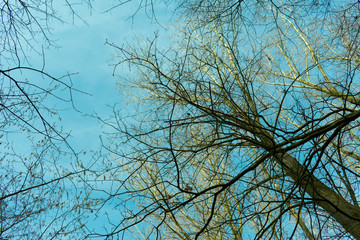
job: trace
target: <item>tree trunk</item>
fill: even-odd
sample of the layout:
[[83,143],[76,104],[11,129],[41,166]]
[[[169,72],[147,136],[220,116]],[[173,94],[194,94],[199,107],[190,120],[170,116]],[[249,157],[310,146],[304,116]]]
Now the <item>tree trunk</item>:
[[[274,156],[278,164],[281,165],[286,175],[292,178],[297,185],[312,197],[313,201],[319,206],[323,208],[332,217],[349,233],[356,239],[360,240],[360,208],[350,203],[340,195],[323,183],[310,172],[298,161],[288,153],[278,153],[282,150],[278,149]],[[355,111],[329,124],[319,128],[296,144],[300,145],[315,137],[320,136],[324,133],[336,129],[340,129],[354,120],[360,117],[360,111]],[[262,143],[270,149],[275,147],[272,135],[267,132],[259,130],[256,135],[260,138]],[[256,123],[258,129],[264,129],[259,122]]]
[[284,170],[286,174],[290,177],[308,194],[313,198],[314,202],[328,212],[330,216],[334,218],[337,222],[343,226],[345,230],[349,232],[355,239],[360,239],[360,208],[353,205],[346,200],[340,195],[327,186],[318,179],[311,173],[301,164],[294,158],[290,154],[285,154],[281,157],[277,155],[277,161],[282,165]]

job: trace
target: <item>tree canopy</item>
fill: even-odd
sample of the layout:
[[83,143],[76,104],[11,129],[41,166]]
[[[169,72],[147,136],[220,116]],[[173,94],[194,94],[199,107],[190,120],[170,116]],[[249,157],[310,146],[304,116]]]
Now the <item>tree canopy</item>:
[[[73,187],[75,177],[84,172],[76,163],[77,153],[68,142],[68,133],[63,132],[59,124],[62,111],[49,102],[64,103],[73,108],[72,96],[74,89],[70,74],[64,69],[63,76],[56,76],[46,70],[45,50],[56,45],[51,36],[51,30],[53,22],[65,22],[52,0],[1,1],[0,44],[0,142],[1,146],[0,169],[0,239],[47,239],[64,237],[71,233],[76,237],[81,236],[85,218],[78,210],[85,205],[84,196]],[[62,1],[66,10],[70,11],[75,19],[79,17],[74,9],[74,1]],[[72,159],[74,168],[66,166],[64,159]],[[44,60],[39,63],[34,61],[37,55]],[[90,0],[83,3],[90,4]]]
[[162,48],[155,39],[142,46],[113,47],[118,49],[121,63],[127,63],[136,74],[119,82],[140,103],[136,114],[126,117],[115,109],[114,119],[103,122],[114,129],[109,135],[110,144],[103,146],[113,155],[109,161],[109,178],[118,186],[109,192],[109,197],[117,203],[115,208],[124,215],[105,236],[115,236],[127,230],[141,233],[138,238],[178,239],[360,239],[360,209],[358,204],[359,192],[359,92],[359,1],[189,1],[184,3],[182,15],[169,49]]
[[[73,108],[73,87],[71,75],[54,76],[46,71],[44,49],[54,45],[50,34],[53,21],[64,21],[53,0],[29,1],[12,0],[0,3],[2,21],[0,25],[1,54],[0,59],[0,136],[2,153],[0,163],[0,239],[75,239],[79,238],[132,239],[338,239],[360,239],[360,165],[359,140],[360,94],[359,70],[360,60],[360,2],[356,0],[289,0],[240,0],[131,1],[155,20],[158,3],[178,6],[173,15],[178,20],[166,36],[156,33],[153,39],[127,44],[108,43],[118,54],[114,72],[122,91],[128,94],[130,105],[114,107],[112,116],[95,116],[103,125],[102,147],[84,161],[84,154],[69,144],[68,135],[60,126],[61,111],[48,104],[50,99],[67,103]],[[92,1],[66,1],[62,2],[73,18],[81,18],[74,7],[78,2],[91,7]],[[122,10],[128,1],[116,1],[106,13]],[[43,56],[43,64],[39,66],[33,63],[29,54]],[[15,142],[20,139],[23,149],[19,152]],[[125,75],[125,67],[131,72]]]

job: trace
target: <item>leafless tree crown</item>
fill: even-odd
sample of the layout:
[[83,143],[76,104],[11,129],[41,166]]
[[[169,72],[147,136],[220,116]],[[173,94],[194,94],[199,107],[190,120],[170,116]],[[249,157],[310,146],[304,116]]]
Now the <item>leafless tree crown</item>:
[[109,136],[110,144],[103,146],[110,151],[108,180],[114,184],[105,203],[116,202],[115,209],[121,214],[104,236],[120,236],[132,233],[142,239],[248,239],[360,239],[359,176],[359,68],[359,13],[360,3],[355,1],[185,1],[182,6],[182,20],[178,25],[171,49],[162,49],[158,39],[148,41],[146,46],[113,47],[119,49],[121,63],[128,63],[134,74],[131,82],[126,78],[119,83],[141,103],[136,114],[127,118],[115,110],[113,119],[103,122],[114,130]]

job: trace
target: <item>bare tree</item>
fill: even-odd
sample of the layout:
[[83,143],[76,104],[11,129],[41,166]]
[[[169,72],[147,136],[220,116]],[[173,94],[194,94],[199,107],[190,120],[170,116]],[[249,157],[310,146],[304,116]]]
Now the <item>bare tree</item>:
[[[80,230],[84,225],[85,218],[80,210],[88,206],[87,193],[80,193],[76,179],[79,174],[83,175],[84,171],[79,165],[77,154],[67,141],[68,134],[63,132],[58,124],[61,118],[59,111],[51,103],[52,99],[58,102],[68,103],[72,107],[72,92],[77,90],[72,88],[71,73],[63,76],[54,76],[46,71],[46,65],[44,52],[48,47],[57,47],[51,39],[51,27],[54,21],[65,22],[54,5],[56,1],[48,0],[13,0],[1,2],[0,43],[0,80],[1,84],[0,93],[0,144],[1,149],[0,166],[0,239],[49,239],[61,237],[62,239],[71,234],[82,234]],[[73,5],[78,3],[66,0],[61,2],[74,18],[79,18]],[[33,62],[34,56],[44,59],[42,63]],[[73,159],[73,165],[67,164],[69,159]],[[90,0],[84,2],[90,6]]]
[[132,93],[141,105],[133,116],[125,119],[115,108],[114,118],[102,121],[114,130],[109,134],[110,144],[105,146],[111,155],[106,178],[113,183],[104,204],[116,202],[115,208],[124,216],[104,236],[121,235],[127,230],[139,233],[139,238],[178,239],[297,239],[305,237],[309,239],[360,239],[359,174],[359,64],[359,1],[338,2],[290,1],[238,1],[242,13],[236,17],[229,1],[200,1],[199,6],[206,6],[205,11],[189,7],[187,18],[178,29],[177,42],[169,49],[163,50],[157,46],[156,39],[148,42],[147,46],[121,48],[114,45],[122,55],[121,63],[126,62],[137,73],[129,85],[127,78],[122,85],[128,90],[135,89]]

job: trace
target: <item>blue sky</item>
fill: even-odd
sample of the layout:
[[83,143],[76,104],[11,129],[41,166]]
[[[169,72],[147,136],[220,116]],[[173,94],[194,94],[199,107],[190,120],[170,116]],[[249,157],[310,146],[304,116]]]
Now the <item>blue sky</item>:
[[[93,152],[98,151],[100,146],[99,136],[104,129],[98,121],[87,115],[96,113],[103,118],[111,117],[111,106],[116,104],[126,116],[128,109],[126,105],[127,97],[121,94],[116,83],[128,75],[132,75],[127,66],[123,68],[119,68],[114,78],[113,74],[114,65],[118,60],[116,49],[106,45],[106,41],[122,46],[134,41],[141,45],[142,39],[154,37],[154,32],[160,32],[160,42],[163,35],[165,40],[168,33],[162,26],[169,26],[170,22],[175,20],[172,8],[156,4],[155,13],[159,23],[146,14],[143,9],[138,10],[138,4],[143,0],[133,0],[110,11],[106,11],[120,0],[110,0],[106,1],[94,0],[93,8],[89,9],[87,5],[78,5],[75,10],[80,14],[84,21],[76,19],[72,25],[72,17],[63,5],[55,6],[63,20],[70,23],[64,24],[52,20],[50,24],[52,28],[50,37],[60,47],[45,49],[45,71],[55,77],[59,77],[68,73],[77,73],[71,77],[75,88],[87,93],[74,92],[73,99],[74,105],[79,111],[72,109],[70,105],[51,98],[45,101],[45,105],[59,109],[62,121],[57,123],[57,128],[64,128],[64,132],[70,132],[71,136],[68,141],[76,152],[85,151],[86,155],[81,154],[82,162],[91,161]],[[33,67],[38,68],[42,66],[42,57],[30,51],[28,55]],[[29,82],[37,84],[41,82],[46,85],[48,80],[44,80],[24,71],[23,78],[28,78]],[[118,224],[119,212],[111,209],[111,202],[103,208],[101,213],[106,210]],[[67,156],[57,162],[63,166],[69,166],[68,163],[74,159]],[[96,222],[91,222],[95,216],[91,215],[89,227],[102,227],[96,225],[104,216],[99,217]],[[26,152],[25,142],[17,141],[15,146]],[[104,181],[97,186],[106,188],[108,182]],[[74,190],[81,190],[81,186],[74,186]],[[41,43],[35,47],[41,50]],[[166,44],[171,44],[171,40],[167,40]],[[54,122],[59,117],[54,116]],[[58,4],[65,1],[56,1]]]
[[[99,136],[103,130],[101,124],[96,120],[83,115],[96,113],[105,118],[110,117],[112,108],[108,107],[116,104],[126,112],[126,103],[128,99],[120,93],[116,82],[120,80],[118,77],[132,74],[127,67],[119,68],[113,77],[114,64],[118,61],[116,50],[104,42],[115,43],[119,46],[135,40],[141,43],[142,39],[154,37],[154,32],[158,30],[162,36],[168,32],[141,10],[137,13],[132,20],[131,16],[136,12],[138,2],[134,1],[105,13],[103,12],[112,6],[104,6],[102,1],[96,1],[90,14],[85,5],[81,11],[86,23],[78,22],[66,25],[58,24],[54,26],[52,37],[60,47],[47,50],[46,55],[46,68],[49,73],[61,76],[66,73],[79,73],[72,77],[74,87],[90,94],[74,93],[74,104],[81,113],[69,109],[61,113],[62,120],[60,125],[64,127],[65,132],[71,132],[70,144],[77,151],[86,151],[87,155],[82,155],[84,163],[92,158],[92,152],[98,151],[100,145]],[[167,26],[172,19],[173,10],[158,6],[156,15],[160,24]],[[107,225],[107,221],[102,218],[106,215],[100,214],[97,219],[91,218],[88,227],[95,227],[100,230],[101,223]],[[118,212],[108,208],[103,208],[102,212],[107,209],[110,215],[114,215],[118,221]]]
[[[62,5],[64,1],[56,1],[58,5],[53,6],[68,24],[63,24],[54,20],[50,21],[51,32],[50,39],[54,41],[58,47],[45,48],[45,71],[56,78],[71,73],[78,73],[71,77],[75,88],[89,94],[73,92],[74,105],[79,111],[72,109],[70,104],[49,98],[43,103],[49,107],[53,106],[59,110],[59,116],[54,116],[48,122],[55,122],[58,129],[63,128],[63,132],[71,132],[71,137],[67,140],[76,152],[85,151],[87,155],[81,155],[83,163],[92,159],[92,152],[98,151],[100,146],[99,136],[102,132],[102,125],[96,120],[85,115],[96,113],[103,118],[111,117],[111,106],[116,104],[126,112],[126,97],[120,93],[116,82],[119,81],[119,76],[125,76],[132,73],[126,68],[119,68],[113,77],[114,64],[118,61],[116,50],[105,43],[107,41],[121,46],[134,40],[141,44],[142,39],[154,37],[154,32],[159,31],[161,36],[167,34],[166,29],[158,24],[168,26],[174,18],[172,8],[163,6],[159,3],[156,8],[156,16],[159,23],[144,13],[143,9],[137,12],[139,2],[135,0],[118,7],[109,12],[103,13],[119,1],[115,0],[109,1],[94,1],[91,10],[85,4],[76,6],[76,11],[80,14],[84,21],[76,20],[72,24],[72,17],[67,9]],[[27,155],[32,151],[31,144],[24,133],[13,133],[7,140],[16,153]],[[24,71],[20,76],[14,73],[19,79],[27,79],[32,83],[47,86],[49,79],[41,79],[38,74]],[[31,67],[41,69],[43,62],[43,57],[33,51],[26,52]],[[64,166],[68,166],[71,157],[57,161]],[[41,51],[43,41],[34,44],[34,48]],[[62,120],[58,123],[57,118],[60,116]],[[136,13],[135,18],[130,17]]]
[[[103,13],[118,1],[106,1],[110,4],[105,6],[105,1],[95,1],[90,11],[86,5],[82,5],[78,10],[86,23],[79,21],[72,25],[70,15],[68,20],[69,24],[54,23],[51,37],[59,47],[47,49],[45,53],[46,59],[46,71],[56,76],[61,76],[67,73],[78,73],[72,77],[74,87],[90,94],[74,93],[74,102],[76,107],[81,113],[69,109],[61,113],[61,125],[67,131],[71,131],[72,136],[69,140],[76,150],[82,149],[86,151],[95,150],[99,145],[98,137],[101,132],[101,125],[95,120],[82,115],[91,114],[95,112],[104,118],[111,114],[111,109],[106,106],[117,104],[124,107],[127,100],[125,96],[121,95],[116,84],[119,79],[113,76],[113,65],[117,60],[117,53],[115,49],[105,44],[106,40],[120,46],[135,39],[138,41],[147,38],[153,38],[155,30],[165,35],[167,30],[158,24],[140,9],[132,19],[131,17],[137,10],[138,2],[134,1],[118,7],[109,12]],[[166,27],[173,18],[173,10],[169,7],[158,5],[156,14],[157,20]],[[132,73],[124,68],[116,75],[124,76]],[[57,108],[63,107],[57,101]],[[69,108],[68,104],[64,105],[64,109]]]
[[[111,106],[115,104],[125,112],[128,99],[120,93],[119,88],[116,83],[120,80],[120,76],[125,77],[132,74],[127,67],[119,68],[113,77],[114,64],[119,60],[116,49],[106,44],[106,41],[121,46],[136,40],[139,44],[144,39],[148,38],[152,39],[157,31],[166,39],[167,30],[162,26],[169,26],[174,19],[174,9],[158,3],[155,9],[158,23],[143,9],[138,10],[138,5],[141,1],[134,0],[108,11],[120,1],[116,0],[108,1],[92,1],[92,9],[86,4],[75,5],[74,10],[81,16],[82,20],[73,17],[63,1],[54,1],[54,8],[61,19],[68,23],[62,23],[53,19],[49,19],[50,33],[48,37],[57,45],[44,49],[45,63],[45,72],[58,78],[68,73],[72,74],[73,87],[87,93],[73,92],[73,100],[75,107],[80,111],[75,111],[69,103],[65,103],[53,98],[48,98],[43,104],[50,108],[60,110],[58,116],[47,116],[48,122],[56,122],[56,127],[66,133],[70,132],[71,136],[68,141],[76,152],[84,151],[89,152],[99,150],[100,145],[99,136],[103,130],[101,124],[93,118],[86,116],[95,113],[104,118],[109,118],[112,112]],[[14,134],[6,139],[17,153],[29,154],[32,145],[27,139],[26,134]],[[31,83],[48,88],[50,80],[30,71],[23,71],[23,74],[13,73],[19,81],[26,79]],[[40,69],[43,65],[43,57],[23,43],[29,64],[22,65]],[[44,42],[40,33],[31,43],[36,51],[41,52]],[[56,94],[63,94],[67,97],[66,92],[57,91]],[[41,135],[32,135],[37,138],[41,139]],[[62,78],[66,83],[68,78]],[[62,120],[58,121],[59,115]]]

